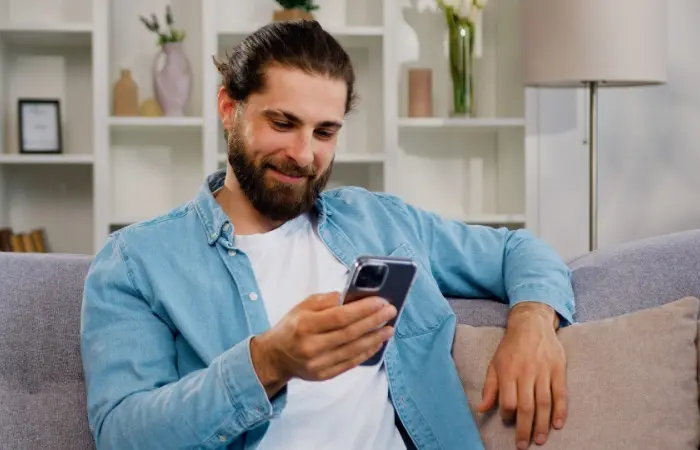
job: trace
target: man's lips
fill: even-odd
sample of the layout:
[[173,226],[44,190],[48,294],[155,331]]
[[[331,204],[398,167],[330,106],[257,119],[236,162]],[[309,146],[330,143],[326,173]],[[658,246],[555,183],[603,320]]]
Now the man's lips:
[[268,168],[273,176],[284,183],[288,183],[292,184],[297,183],[301,183],[305,181],[307,177],[303,176],[289,175],[282,172],[271,166]]

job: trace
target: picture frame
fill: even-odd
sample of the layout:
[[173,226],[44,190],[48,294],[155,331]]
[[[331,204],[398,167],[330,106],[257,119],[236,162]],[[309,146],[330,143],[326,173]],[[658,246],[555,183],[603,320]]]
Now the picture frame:
[[24,154],[63,154],[61,108],[59,99],[19,98],[18,103],[18,121],[19,153]]

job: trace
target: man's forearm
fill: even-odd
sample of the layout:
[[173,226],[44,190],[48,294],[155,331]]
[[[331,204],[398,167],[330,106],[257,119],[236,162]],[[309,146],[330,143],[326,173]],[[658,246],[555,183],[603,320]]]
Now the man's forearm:
[[[229,442],[271,417],[272,413],[267,397],[261,388],[250,365],[247,339],[233,347],[219,357],[207,368],[194,372],[179,380],[152,390],[135,392],[121,399],[108,392],[125,392],[121,389],[107,388],[102,384],[93,384],[93,389],[102,389],[91,394],[101,402],[93,404],[92,415],[96,429],[95,437],[100,449],[118,449],[122,448],[141,449],[166,448],[193,448],[207,445],[207,441],[214,439],[218,445]],[[212,436],[212,429],[217,433]]]

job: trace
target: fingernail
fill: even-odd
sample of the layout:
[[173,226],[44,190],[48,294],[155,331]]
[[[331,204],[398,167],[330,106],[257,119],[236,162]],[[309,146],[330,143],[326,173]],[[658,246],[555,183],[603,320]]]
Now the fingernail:
[[555,424],[554,422],[554,427],[558,429],[562,428],[563,426],[563,420],[561,419],[556,419]]
[[526,441],[521,441],[517,443],[517,445],[518,449],[522,450],[526,450],[528,447],[528,442]]
[[544,444],[546,440],[546,436],[543,434],[539,434],[536,438],[536,442],[539,446],[540,445]]

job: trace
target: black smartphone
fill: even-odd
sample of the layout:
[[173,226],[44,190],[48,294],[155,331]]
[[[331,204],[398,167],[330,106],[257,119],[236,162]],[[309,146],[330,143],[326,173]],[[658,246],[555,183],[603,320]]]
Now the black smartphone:
[[[413,260],[406,258],[379,256],[361,256],[355,261],[341,300],[345,304],[372,296],[384,298],[396,308],[397,312],[396,316],[384,325],[390,325],[395,327],[399,320],[406,300],[417,275],[417,265]],[[378,352],[361,364],[366,366],[378,364],[382,361],[386,347],[386,342]]]

